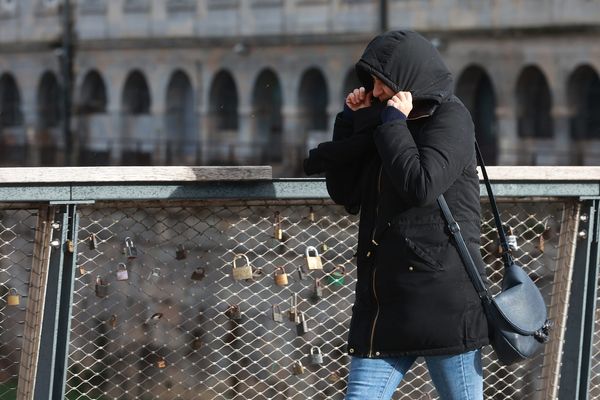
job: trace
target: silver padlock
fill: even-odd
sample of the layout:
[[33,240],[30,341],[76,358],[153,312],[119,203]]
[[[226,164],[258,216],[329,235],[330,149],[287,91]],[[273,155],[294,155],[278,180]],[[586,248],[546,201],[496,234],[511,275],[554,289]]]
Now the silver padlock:
[[152,268],[152,269],[147,278],[147,280],[158,280],[160,277],[160,268]]
[[323,357],[319,347],[316,346],[312,346],[310,351],[309,360],[310,360],[310,364],[315,365],[319,365],[323,363]]
[[312,301],[317,301],[321,299],[323,296],[323,288],[321,283],[320,278],[315,277],[314,281],[313,290],[311,297]]
[[136,248],[131,238],[126,236],[125,241],[125,253],[128,259],[130,260],[135,259],[138,255],[137,249]]
[[292,297],[290,299],[291,304],[288,313],[289,320],[298,324],[297,300],[297,293],[294,293]]
[[[236,254],[233,260],[233,264],[232,275],[235,280],[244,280],[253,278],[253,272],[248,257],[244,254]],[[241,258],[244,258],[246,263],[244,266],[239,267],[236,265],[236,261]]]
[[119,263],[116,275],[117,276],[117,280],[122,281],[128,280],[128,271],[126,265],[123,263]]
[[308,325],[304,315],[302,312],[298,312],[299,317],[299,321],[296,326],[297,331],[297,335],[301,336],[305,334],[309,331]]
[[273,304],[272,307],[272,317],[275,322],[283,322],[283,315],[281,312],[281,310],[279,304]]
[[89,246],[90,250],[94,250],[97,249],[98,245],[97,238],[95,233],[91,233],[89,237]]
[[96,279],[95,288],[95,293],[97,297],[102,298],[106,297],[108,294],[108,285],[105,281],[100,278],[102,277],[98,275]]

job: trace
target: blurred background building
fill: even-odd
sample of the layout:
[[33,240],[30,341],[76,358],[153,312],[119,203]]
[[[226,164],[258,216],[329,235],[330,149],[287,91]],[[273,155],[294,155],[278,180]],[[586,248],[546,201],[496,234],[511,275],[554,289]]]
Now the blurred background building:
[[301,161],[310,147],[329,138],[335,115],[342,107],[345,94],[358,85],[352,68],[371,36],[388,29],[411,28],[424,34],[437,46],[455,77],[455,91],[472,112],[480,144],[490,165],[600,165],[600,1],[587,0],[102,0],[0,0],[0,166],[110,165],[273,165],[275,176],[301,176]]

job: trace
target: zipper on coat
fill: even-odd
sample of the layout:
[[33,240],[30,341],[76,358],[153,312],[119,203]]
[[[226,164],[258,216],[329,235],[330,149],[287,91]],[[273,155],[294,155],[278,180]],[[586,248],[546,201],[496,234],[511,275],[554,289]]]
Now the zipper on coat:
[[[375,281],[376,275],[376,265],[373,269],[372,280],[372,287],[376,305],[377,305],[377,309],[373,323],[371,331],[370,343],[369,354],[368,353],[369,358],[373,358],[373,346],[375,330],[376,325],[379,314],[379,304],[377,296]],[[376,246],[379,244],[374,240],[376,231],[379,203],[379,199],[381,191],[381,184],[382,166],[380,166],[378,178],[377,189],[377,201],[375,211],[375,225],[373,229],[371,241]]]

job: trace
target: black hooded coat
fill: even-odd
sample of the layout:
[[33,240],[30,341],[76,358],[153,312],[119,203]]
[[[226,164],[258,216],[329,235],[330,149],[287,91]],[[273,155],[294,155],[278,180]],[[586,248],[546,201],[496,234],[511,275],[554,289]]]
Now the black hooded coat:
[[304,164],[306,174],[325,171],[328,191],[332,199],[351,213],[360,213],[357,255],[358,277],[348,342],[348,352],[353,356],[378,358],[408,355],[458,354],[488,345],[487,321],[481,303],[467,274],[436,200],[443,193],[455,218],[459,222],[463,236],[483,276],[484,266],[480,251],[480,197],[474,145],[474,128],[469,112],[453,94],[451,75],[437,51],[427,39],[412,31],[393,31],[378,36],[369,43],[356,66],[357,75],[368,91],[372,90],[372,75],[376,76],[394,91],[411,91],[413,98],[413,108],[407,120],[399,119],[382,123],[380,115],[386,105],[375,102],[371,107],[358,110],[349,118],[341,112],[336,118],[332,142],[323,143],[311,150]]

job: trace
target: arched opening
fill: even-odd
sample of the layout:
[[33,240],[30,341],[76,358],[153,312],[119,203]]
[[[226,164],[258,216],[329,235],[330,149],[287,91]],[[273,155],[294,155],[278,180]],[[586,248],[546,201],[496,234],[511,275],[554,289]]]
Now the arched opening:
[[598,165],[600,162],[600,154],[595,154],[599,150],[592,141],[598,141],[600,137],[600,79],[598,74],[593,67],[586,65],[581,65],[571,75],[568,81],[567,91],[568,103],[570,107],[570,118],[569,122],[570,134],[572,141],[573,151],[571,155],[571,163],[575,165],[584,165],[589,164]]
[[555,163],[553,157],[555,152],[551,140],[554,134],[553,129],[553,121],[551,116],[552,98],[548,83],[542,71],[537,66],[527,66],[521,73],[517,81],[516,90],[516,102],[517,132],[520,142],[517,151],[518,164],[525,165],[539,165]]
[[156,129],[150,116],[151,99],[150,92],[145,76],[142,72],[135,70],[130,73],[126,79],[122,95],[123,128],[121,137],[123,141],[124,139],[121,163],[123,165],[152,165],[152,152],[156,145],[155,140],[154,133]]
[[236,149],[245,145],[238,142],[238,129],[239,125],[238,118],[238,91],[232,75],[227,70],[221,70],[214,76],[209,93],[210,98],[209,102],[208,151],[208,162],[211,164],[237,164]]
[[196,139],[196,120],[194,110],[194,99],[191,81],[185,72],[178,70],[173,73],[169,81],[166,96],[166,109],[165,122],[167,142],[167,164],[193,164],[195,160],[197,142]]
[[110,128],[110,117],[106,115],[107,111],[108,96],[105,83],[100,73],[96,70],[90,70],[85,76],[79,94],[77,111],[79,115],[78,120],[78,126],[80,137],[81,145],[79,153],[79,161],[81,165],[108,165],[110,162],[111,137]]
[[98,71],[92,70],[86,74],[81,87],[79,105],[78,109],[79,113],[85,115],[89,114],[106,113],[107,99],[106,87],[103,79]]
[[299,101],[300,125],[304,128],[305,134],[311,131],[326,131],[328,126],[327,107],[329,101],[327,85],[324,76],[318,68],[311,68],[305,72],[302,76],[299,89]]
[[11,74],[5,73],[0,78],[0,163],[7,166],[23,166],[27,158],[27,144],[26,137],[23,125],[23,116],[21,108],[21,95],[16,81]]
[[457,82],[455,93],[463,102],[471,114],[474,123],[476,138],[483,156],[485,163],[489,165],[496,165],[498,160],[497,123],[495,114],[496,104],[496,99],[493,85],[489,76],[484,69],[478,66],[468,66],[461,74]]
[[55,165],[57,156],[58,129],[61,121],[61,95],[58,80],[53,72],[47,71],[41,77],[38,85],[37,94],[37,135],[36,146],[38,146],[39,161],[41,166]]
[[266,69],[261,72],[256,80],[253,91],[252,100],[254,120],[254,126],[256,141],[259,147],[261,163],[282,162],[282,116],[281,112],[282,102],[282,92],[279,80],[274,71]]
[[360,87],[361,83],[357,75],[354,67],[352,67],[347,73],[343,83],[343,87],[341,95],[342,101],[342,105],[345,104],[345,100],[348,94],[355,89]]
[[518,135],[522,138],[551,138],[553,135],[553,125],[551,115],[552,102],[551,93],[546,78],[539,68],[532,66],[527,66],[521,73],[518,79],[516,90],[517,121]]

